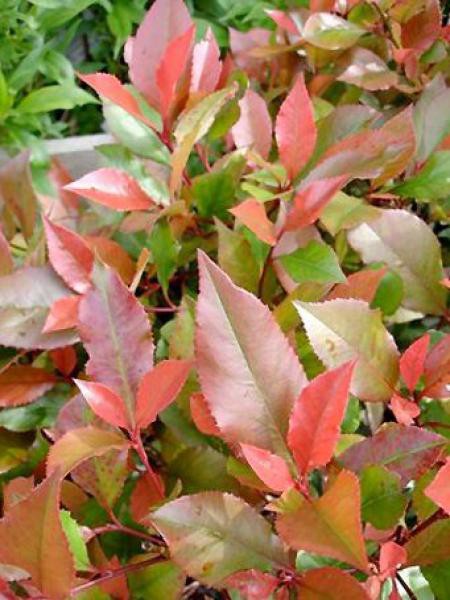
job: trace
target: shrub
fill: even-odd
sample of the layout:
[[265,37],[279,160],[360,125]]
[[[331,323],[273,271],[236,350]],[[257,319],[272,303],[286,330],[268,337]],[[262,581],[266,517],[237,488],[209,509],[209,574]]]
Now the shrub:
[[269,13],[278,29],[230,33],[231,54],[222,57],[211,31],[197,44],[191,18],[182,0],[157,0],[126,48],[132,86],[101,72],[80,77],[101,96],[105,118],[118,142],[99,148],[105,166],[72,183],[58,165],[33,185],[25,153],[0,170],[3,233],[1,238],[0,319],[1,324],[0,437],[4,516],[0,523],[0,583],[4,597],[89,598],[223,598],[368,600],[448,596],[450,549],[449,463],[446,459],[449,433],[450,337],[448,330],[447,287],[441,247],[448,240],[449,150],[448,28],[442,27],[439,3],[351,3],[333,11],[333,3],[312,1],[310,7]]

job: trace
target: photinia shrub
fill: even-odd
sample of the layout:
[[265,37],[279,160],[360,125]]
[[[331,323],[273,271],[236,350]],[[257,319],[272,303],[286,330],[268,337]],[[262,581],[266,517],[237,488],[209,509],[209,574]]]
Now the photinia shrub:
[[117,142],[99,147],[104,166],[76,181],[55,161],[48,175],[32,176],[24,153],[0,170],[2,233],[0,237],[0,470],[4,512],[0,524],[0,594],[2,598],[158,599],[197,598],[305,600],[447,599],[450,582],[450,465],[448,461],[450,360],[447,260],[450,158],[449,32],[437,2],[316,2],[288,11],[268,10],[275,30],[230,31],[231,53],[223,56],[211,30],[201,40],[182,0],[156,0],[125,50],[131,85],[103,72],[79,77],[101,97],[106,122]]

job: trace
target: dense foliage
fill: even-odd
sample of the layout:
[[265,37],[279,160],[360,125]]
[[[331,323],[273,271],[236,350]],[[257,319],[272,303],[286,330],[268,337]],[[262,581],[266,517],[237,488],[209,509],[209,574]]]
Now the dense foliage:
[[[0,595],[5,598],[157,599],[198,598],[340,600],[447,599],[450,584],[450,465],[448,461],[450,361],[448,278],[446,274],[450,185],[450,140],[449,35],[437,0],[312,2],[306,7],[267,11],[276,28],[229,32],[230,52],[221,49],[211,29],[196,27],[183,0],[156,0],[124,50],[131,85],[107,73],[80,74],[81,82],[99,95],[106,121],[117,142],[98,148],[105,166],[75,181],[56,161],[47,175],[31,176],[27,153],[20,154],[0,170],[1,223],[0,248],[0,473],[4,512],[0,524]],[[223,2],[203,3],[206,11]]]

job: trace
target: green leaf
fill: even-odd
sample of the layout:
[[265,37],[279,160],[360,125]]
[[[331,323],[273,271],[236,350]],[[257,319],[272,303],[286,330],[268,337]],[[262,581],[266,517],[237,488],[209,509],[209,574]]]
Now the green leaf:
[[388,271],[381,280],[379,284],[374,298],[371,304],[372,308],[379,308],[382,310],[383,314],[389,316],[394,314],[400,306],[403,299],[404,290],[403,281],[400,276],[396,273]]
[[435,600],[448,600],[448,592],[450,588],[450,559],[436,564],[424,567],[421,569],[424,576],[429,583],[432,591],[435,596]]
[[367,264],[381,261],[387,264],[391,270],[402,278],[404,286],[404,295],[403,306],[410,310],[439,315],[446,311],[446,291],[440,282],[443,278],[443,274],[440,243],[433,232],[421,219],[407,210],[381,210],[377,219],[362,224],[349,232],[348,239],[351,246],[361,254],[363,261]]
[[162,164],[168,165],[170,162],[170,154],[167,148],[160,140],[154,131],[143,123],[139,121],[119,106],[104,100],[103,113],[109,130],[114,137],[134,153],[140,156],[151,159]]
[[170,279],[175,272],[177,267],[178,247],[177,243],[173,236],[168,222],[164,219],[160,219],[154,225],[151,232],[148,243],[152,253],[153,263],[156,264],[158,280],[167,295]]
[[0,475],[6,473],[10,470],[23,464],[27,461],[28,451],[33,441],[33,436],[11,432],[4,429],[0,428]]
[[218,236],[218,262],[220,266],[231,278],[237,285],[253,293],[257,291],[260,274],[260,270],[252,252],[250,244],[241,232],[232,230],[226,227],[222,222],[217,220],[216,225]]
[[398,194],[404,197],[412,197],[421,200],[435,200],[444,198],[450,194],[450,150],[433,153],[423,167],[411,178],[407,180],[401,185],[394,187],[393,191]]
[[251,507],[242,500],[231,495],[217,492],[207,492],[189,496],[185,496],[165,505],[152,514],[152,522],[166,540],[173,558],[190,576],[210,585],[217,584],[234,572],[255,568],[263,571],[285,565],[287,560],[279,538],[272,533],[270,524]]
[[67,109],[71,109],[77,106],[82,106],[89,103],[97,103],[98,101],[90,94],[80,89],[73,85],[67,85],[57,84],[43,87],[32,91],[21,101],[17,108],[18,112],[29,114],[47,112],[55,110]]
[[311,15],[306,22],[303,31],[303,38],[311,44],[320,48],[328,50],[342,50],[353,46],[356,42],[366,31],[351,22],[331,13],[319,12]]
[[422,566],[435,564],[450,559],[450,517],[433,523],[420,532],[409,540],[405,546],[408,556],[408,564]]
[[87,551],[86,544],[82,536],[79,525],[72,517],[69,511],[61,510],[60,513],[61,524],[68,541],[69,547],[74,559],[76,570],[86,571],[89,570],[91,566]]
[[128,574],[128,583],[130,588],[131,596],[134,600],[145,600],[161,598],[165,600],[178,600],[181,596],[185,581],[185,576],[179,567],[169,560],[140,569],[137,572]]
[[347,229],[352,228],[360,224],[361,222],[370,220],[378,215],[377,209],[366,203],[363,199],[348,195],[343,192],[338,192],[326,206],[321,215],[320,220],[328,231],[334,236],[343,229]]
[[49,427],[53,425],[57,417],[59,411],[66,401],[71,391],[70,386],[64,384],[60,384],[37,400],[26,406],[5,409],[0,412],[0,426],[12,431],[19,432],[30,431],[34,429]]
[[396,525],[404,513],[408,499],[406,495],[402,493],[400,478],[383,467],[378,465],[370,465],[363,469],[360,475],[361,491],[362,502],[361,507],[363,520],[370,522],[376,528],[382,530],[386,530]]
[[313,240],[304,247],[299,248],[291,254],[281,256],[280,260],[283,266],[291,277],[298,283],[312,281],[323,283],[334,283],[346,281],[346,278],[340,267],[338,259],[332,248],[325,244]]
[[65,23],[90,6],[99,0],[62,0],[57,7],[48,9],[41,12],[38,18],[40,28],[44,31],[54,29],[61,26]]
[[235,203],[236,189],[235,179],[231,173],[224,170],[215,172],[206,173],[195,178],[192,187],[192,194],[200,216],[208,218],[209,217],[216,216],[223,220],[229,218],[228,210]]

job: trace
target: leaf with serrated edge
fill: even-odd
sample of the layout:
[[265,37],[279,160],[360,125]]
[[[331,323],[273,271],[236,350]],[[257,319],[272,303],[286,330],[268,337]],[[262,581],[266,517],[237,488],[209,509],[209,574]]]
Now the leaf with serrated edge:
[[117,273],[109,268],[99,265],[94,274],[94,287],[84,296],[79,307],[79,330],[81,339],[90,357],[86,369],[87,374],[94,380],[107,386],[122,398],[126,407],[130,424],[134,422],[135,396],[139,384],[143,376],[153,367],[153,347],[151,327],[143,307],[123,283]]
[[252,568],[267,570],[274,566],[279,568],[286,564],[286,558],[280,540],[273,534],[269,523],[240,498],[217,492],[206,492],[177,499],[165,505],[152,514],[151,521],[164,537],[168,545],[173,560],[178,564],[192,577],[210,585],[216,584],[235,572]]
[[348,563],[363,571],[368,571],[368,562],[363,538],[360,514],[360,492],[358,479],[354,474],[348,471],[341,471],[335,480],[323,496],[318,499],[308,500],[299,495],[297,504],[280,515],[277,520],[277,530],[284,541],[292,548],[331,557]]
[[380,311],[370,309],[367,303],[352,299],[337,299],[321,303],[293,302],[302,319],[306,332],[315,352],[327,368],[334,368],[350,360],[357,360],[350,391],[362,400],[378,402],[389,401],[398,378],[398,353],[394,340],[383,325]]
[[238,287],[203,253],[199,253],[200,277],[200,294],[197,306],[196,357],[200,383],[213,416],[225,439],[232,444],[244,443],[268,450],[291,461],[285,440],[291,410],[295,400],[306,382],[305,375],[294,352],[265,305],[250,293]]

